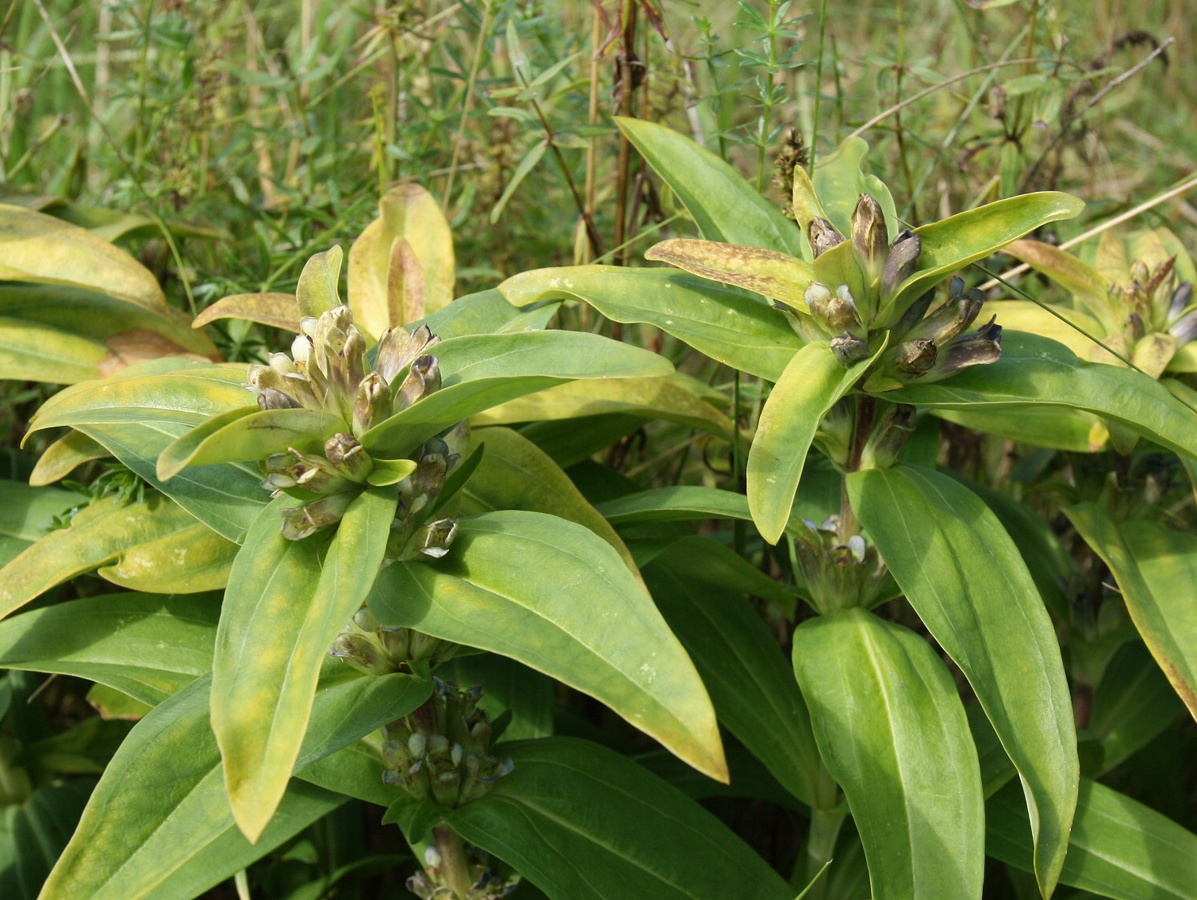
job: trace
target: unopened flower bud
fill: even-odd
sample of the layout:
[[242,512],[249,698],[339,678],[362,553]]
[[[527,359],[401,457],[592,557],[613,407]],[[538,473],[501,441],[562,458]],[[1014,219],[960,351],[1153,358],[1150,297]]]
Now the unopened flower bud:
[[885,353],[889,363],[904,374],[916,377],[924,375],[934,367],[937,356],[937,348],[933,341],[926,339],[917,339],[903,342]]
[[816,257],[844,241],[843,237],[828,220],[820,217],[813,217],[808,224],[808,238]]
[[363,635],[342,633],[335,641],[330,651],[331,655],[342,659],[359,672],[368,675],[381,675],[393,672],[395,668],[379,646]]
[[358,484],[362,484],[374,469],[374,463],[355,436],[343,432],[339,432],[324,442],[324,449],[326,458],[335,470],[351,481]]
[[423,397],[439,389],[441,382],[438,358],[426,354],[413,361],[406,377],[398,390],[394,399],[394,411],[398,412],[409,407]]
[[325,496],[302,507],[282,509],[283,526],[282,533],[287,540],[301,540],[340,520],[355,497],[352,493],[346,492]]
[[888,232],[883,211],[877,201],[868,194],[861,193],[852,217],[852,240],[862,267],[874,277],[880,273],[885,263],[888,250]]
[[383,420],[391,411],[392,399],[385,379],[379,373],[371,372],[362,379],[358,385],[353,408],[353,429],[355,434],[361,435]]
[[908,230],[903,230],[888,251],[881,279],[881,292],[884,299],[891,297],[904,280],[916,270],[921,248],[921,238]]
[[866,342],[850,334],[843,334],[831,339],[829,347],[844,368],[849,368],[856,363],[868,357],[869,349]]

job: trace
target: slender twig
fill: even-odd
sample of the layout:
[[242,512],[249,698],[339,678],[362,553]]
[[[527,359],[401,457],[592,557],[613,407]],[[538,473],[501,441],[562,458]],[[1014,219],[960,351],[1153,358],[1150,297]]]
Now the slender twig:
[[474,56],[468,78],[461,116],[453,145],[448,176],[442,198],[442,209],[447,215],[455,176],[464,139],[468,118],[472,110],[475,93],[475,87],[480,70],[486,36],[488,31],[492,9],[491,0],[484,0],[483,17],[474,50]]
[[812,134],[809,146],[809,169],[814,172],[817,151],[817,147],[822,90],[822,80],[827,0],[822,0],[820,8],[818,41],[816,55],[816,66],[814,100],[814,106],[812,116]]
[[849,134],[848,138],[859,137],[876,125],[905,108],[944,88],[978,74],[994,69],[1040,61],[1038,58],[1021,58],[995,62],[971,69],[931,86],[908,97],[870,119]]

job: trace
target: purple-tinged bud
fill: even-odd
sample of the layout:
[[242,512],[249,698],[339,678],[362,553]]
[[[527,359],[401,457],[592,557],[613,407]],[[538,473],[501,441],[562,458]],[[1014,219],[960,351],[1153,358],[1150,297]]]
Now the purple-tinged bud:
[[354,436],[340,431],[325,442],[324,447],[326,457],[335,470],[354,483],[360,484],[365,481],[375,467],[372,459]]
[[932,382],[944,379],[967,367],[995,363],[1001,356],[1001,326],[996,324],[996,316],[985,325],[971,333],[959,336],[942,349],[933,371],[923,378],[923,382]]
[[441,382],[439,361],[435,356],[427,355],[418,358],[413,361],[406,377],[396,393],[393,408],[396,413],[407,408],[423,397],[439,389]]
[[900,372],[908,376],[919,377],[930,371],[935,365],[937,357],[937,348],[933,341],[926,339],[916,339],[903,342],[890,350],[886,351],[887,362]]
[[852,240],[858,256],[865,270],[874,276],[880,273],[884,266],[888,251],[888,232],[883,211],[877,201],[869,195],[862,193],[852,216]]
[[383,420],[392,409],[392,400],[388,386],[383,376],[374,371],[363,377],[358,385],[353,408],[353,430],[356,435],[361,435]]
[[1184,282],[1178,286],[1171,297],[1168,314],[1170,319],[1175,319],[1183,314],[1192,301],[1193,289],[1192,283],[1188,282]]
[[829,347],[842,366],[846,369],[868,357],[869,349],[866,342],[850,334],[842,334],[830,340]]
[[889,249],[883,270],[880,287],[883,299],[887,299],[894,294],[903,281],[915,271],[921,251],[921,238],[908,230],[903,230]]
[[816,258],[826,251],[843,242],[845,239],[828,220],[820,217],[813,217],[808,224],[808,237]]
[[347,491],[323,497],[302,507],[282,509],[282,535],[289,540],[301,540],[328,526],[336,523],[342,518],[356,495]]

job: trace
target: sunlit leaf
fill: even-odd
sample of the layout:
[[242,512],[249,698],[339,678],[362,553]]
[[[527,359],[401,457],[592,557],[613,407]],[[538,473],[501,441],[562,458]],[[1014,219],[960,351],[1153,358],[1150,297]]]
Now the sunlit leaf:
[[931,470],[901,464],[890,470],[862,470],[846,477],[852,507],[923,623],[966,677],[1021,776],[1034,834],[1037,879],[1046,896],[1056,883],[1067,846],[1067,837],[1075,806],[1079,770],[1072,706],[1055,631],[1034,583],[1012,540],[992,513],[975,495],[948,477]]
[[435,563],[397,563],[382,570],[370,598],[370,608],[383,625],[411,627],[437,637],[506,655],[595,697],[696,768],[722,781],[727,775],[713,710],[694,666],[657,611],[648,594],[613,548],[584,527],[553,516],[523,511],[501,511],[460,520],[458,535],[449,555]]
[[963,710],[949,672],[933,649],[915,633],[857,608],[805,621],[793,634],[793,666],[807,704],[823,761],[844,792],[866,851],[873,897],[918,899],[931,897],[980,898],[984,871],[984,819],[979,766]]

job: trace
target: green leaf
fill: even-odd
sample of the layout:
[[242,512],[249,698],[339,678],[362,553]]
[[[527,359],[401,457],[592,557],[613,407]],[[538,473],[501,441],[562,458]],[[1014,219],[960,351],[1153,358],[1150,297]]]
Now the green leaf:
[[501,510],[523,510],[554,515],[583,526],[598,535],[617,551],[635,577],[639,580],[639,573],[626,546],[605,518],[588,502],[561,468],[534,444],[516,432],[505,428],[490,428],[474,432],[471,439],[476,446],[485,446],[485,453],[476,471],[463,490],[463,510],[468,514]]
[[[1118,900],[1190,900],[1197,877],[1197,835],[1127,796],[1086,778],[1081,780],[1075,822],[1060,879],[1062,883]],[[1026,809],[1017,799],[1017,789],[1012,785],[988,800],[987,850],[995,857],[1029,872],[1032,850],[1027,839]]]
[[681,200],[706,239],[775,250],[797,257],[804,256],[804,242],[798,229],[775,205],[764,197],[718,156],[670,129],[640,119],[614,117],[623,134]]
[[318,318],[322,314],[340,305],[339,282],[343,253],[339,246],[334,245],[327,251],[316,254],[309,258],[302,271],[297,285],[296,296],[301,316]]
[[125,251],[83,229],[54,217],[15,206],[0,205],[0,280],[42,283],[95,290],[147,309],[162,310],[166,308],[165,298],[154,276]]
[[664,262],[703,278],[743,288],[784,303],[804,313],[808,311],[804,293],[815,277],[811,264],[792,256],[776,251],[704,240],[682,239],[669,239],[656,244],[645,253],[645,259]]
[[559,304],[551,302],[524,312],[509,304],[497,289],[490,289],[458,298],[447,306],[410,324],[411,329],[426,324],[432,332],[445,340],[469,334],[483,334],[527,330],[540,330],[555,313]]
[[[1106,333],[1120,332],[1123,324],[1117,308],[1121,305],[1112,301],[1110,295],[1113,284],[1095,269],[1060,248],[1039,241],[1024,239],[1012,242],[1002,251],[1025,263],[1069,291],[1080,305],[1102,321]],[[1072,316],[1071,311],[1064,311],[1066,315]],[[1089,333],[1096,333],[1094,327]]]
[[596,698],[701,771],[725,782],[727,775],[713,710],[693,664],[654,606],[650,596],[613,548],[586,528],[551,515],[521,511],[501,511],[461,520],[452,552],[436,563],[395,563],[382,571],[370,597],[370,609],[383,625],[411,627],[440,638],[506,655]]
[[1026,406],[997,408],[991,405],[982,404],[971,408],[933,408],[932,412],[940,419],[975,430],[1036,446],[1082,453],[1094,452],[1095,426],[1100,426],[1101,419],[1085,412],[1060,406]]
[[589,333],[535,331],[509,334],[464,336],[443,342],[436,347],[443,379],[441,388],[362,434],[360,443],[374,455],[403,457],[418,448],[426,439],[488,407],[571,380],[662,376],[672,372],[672,365],[660,355]]
[[838,804],[837,791],[820,762],[807,707],[777,642],[746,597],[746,588],[729,593],[725,587],[695,577],[691,562],[709,552],[710,540],[694,538],[662,552],[644,572],[656,604],[691,656],[709,690],[719,721],[769,769],[781,785],[806,805],[826,809]]
[[194,426],[215,415],[252,404],[252,399],[246,389],[246,368],[244,364],[217,365],[178,359],[164,359],[128,368],[100,382],[87,382],[69,387],[48,399],[33,417],[30,432],[55,427],[106,424],[152,423]]
[[545,138],[533,145],[523,157],[512,172],[502,194],[489,214],[489,221],[492,226],[497,223],[507,203],[525,177],[534,169],[549,147],[549,140]]
[[823,417],[853,386],[884,347],[878,348],[873,356],[845,369],[826,343],[811,343],[802,348],[793,358],[771,392],[762,410],[747,462],[747,495],[754,522],[767,542],[776,545],[787,525],[810,446]]
[[6,806],[0,822],[0,894],[8,900],[34,900],[55,861],[63,851],[95,785],[95,778],[74,778],[64,783],[49,783],[38,786],[24,802]]
[[911,631],[858,608],[805,621],[793,633],[793,667],[808,706],[820,752],[829,772],[843,788],[868,860],[872,896],[888,898],[981,898],[984,869],[984,818],[979,765],[962,706],[949,671],[930,646]]
[[112,456],[102,445],[80,432],[72,430],[54,442],[43,452],[29,478],[29,485],[39,488],[60,481],[83,463]]
[[834,151],[819,158],[813,176],[813,185],[822,206],[824,216],[846,237],[851,237],[851,218],[862,193],[867,193],[877,201],[884,213],[890,241],[897,237],[898,223],[894,201],[888,187],[874,175],[864,173],[862,165],[869,148],[867,142],[861,137],[845,139]]
[[230,547],[224,539],[208,540],[204,534],[207,530],[189,514],[165,497],[154,495],[141,504],[109,499],[96,501],[73,517],[70,528],[53,531],[34,543],[0,570],[0,616],[7,615],[52,587],[82,573],[107,564],[116,564],[99,572],[106,576],[110,570],[117,576],[112,580],[161,584],[175,591],[202,591],[224,586]]
[[[273,819],[255,844],[250,844],[236,828],[221,777],[220,755],[209,724],[209,679],[204,676],[158,706],[135,726],[106,769],[75,835],[47,884],[42,897],[126,900],[145,897],[195,897],[270,851],[345,800],[343,796],[301,784],[291,785]],[[411,676],[398,674],[375,678],[357,676],[335,660],[316,697],[311,723],[296,765],[305,768],[385,723],[409,713],[429,695],[429,685]]]
[[492,425],[534,421],[552,421],[613,413],[626,413],[673,422],[730,439],[731,427],[730,419],[695,393],[677,372],[665,377],[569,382],[513,400],[479,413],[471,419],[475,425]]
[[[1049,338],[1065,345],[1080,358],[1087,359],[1091,351],[1097,346],[1092,338],[1085,334],[1099,338],[1108,332],[1092,317],[1081,311],[1058,305],[1045,306],[1032,301],[1008,299],[988,302],[982,308],[976,320],[983,322],[995,316],[1004,330],[1030,332]],[[1003,249],[1004,254],[1010,252],[1011,245]],[[1121,331],[1121,326],[1114,330]]]
[[121,593],[85,598],[28,612],[0,622],[0,667],[76,676],[104,684],[146,703],[157,704],[198,677],[210,671],[220,602],[218,595],[160,596],[132,593]]
[[82,425],[80,430],[104,446],[122,463],[153,487],[160,491],[213,531],[230,541],[240,543],[260,510],[269,501],[269,494],[261,487],[261,472],[244,464],[227,464],[186,469],[167,482],[159,480],[156,473],[156,461],[160,453],[175,439],[189,430],[189,426],[148,423],[124,423],[112,425]]
[[1065,513],[1082,537],[1111,569],[1134,624],[1174,689],[1193,716],[1197,719],[1197,610],[1192,601],[1192,585],[1197,582],[1197,538],[1189,534],[1167,529],[1152,521],[1143,519],[1117,522],[1102,508],[1090,502],[1065,509]]
[[565,737],[499,745],[515,764],[514,771],[500,779],[489,794],[450,813],[446,820],[464,839],[507,861],[550,896],[575,900],[627,900],[631,898],[714,900],[741,897],[756,900],[792,900],[794,892],[765,862],[712,814],[632,761],[596,745]]
[[157,477],[165,482],[189,466],[265,459],[271,455],[293,448],[302,452],[313,452],[322,449],[325,439],[340,431],[349,430],[341,416],[324,411],[296,408],[259,410],[255,407],[246,407],[215,416],[182,436],[167,447],[157,459]]
[[326,544],[320,538],[289,542],[280,532],[279,512],[294,499],[282,497],[265,508],[256,520],[233,567],[217,634],[212,687],[212,726],[221,750],[230,802],[239,827],[253,841],[262,833],[281,799],[308,725],[320,666],[334,640],[365,599],[382,561],[398,501],[394,489],[372,488],[357,496],[341,521],[321,565],[319,554]]
[[498,289],[516,307],[558,298],[583,300],[614,322],[652,324],[715,360],[754,375],[776,381],[803,342],[789,325],[784,314],[750,293],[668,269],[629,269],[611,266],[583,266],[528,271],[509,278]]
[[21,482],[0,479],[0,564],[5,564],[32,544],[46,536],[53,527],[54,517],[66,514],[73,508],[84,502],[84,496],[71,490],[47,487],[32,487]]
[[1108,664],[1094,693],[1089,729],[1100,740],[1103,751],[1100,774],[1107,772],[1155,739],[1185,711],[1183,704],[1144,644],[1138,641],[1131,641],[1120,647]]
[[940,409],[972,411],[974,427],[984,427],[984,413],[991,408],[1003,412],[1057,406],[1083,410],[1116,421],[1138,434],[1177,453],[1197,457],[1197,413],[1181,404],[1158,382],[1125,368],[1080,360],[1063,345],[1036,335],[1013,332],[1004,334],[1001,359],[991,365],[968,367],[945,381],[922,385],[911,383],[886,395],[889,400]]
[[1067,837],[1075,805],[1079,767],[1071,701],[1055,632],[1034,583],[1014,543],[993,514],[975,495],[954,481],[931,470],[901,465],[889,470],[864,470],[847,475],[847,488],[852,507],[914,609],[943,649],[963,671],[1021,777],[1034,831],[1037,880],[1045,897],[1054,888],[1067,846]]
[[1061,192],[1040,192],[1007,198],[915,229],[922,242],[917,270],[903,282],[886,309],[902,310],[927,290],[954,272],[1001,249],[1014,240],[1048,223],[1074,217],[1084,208],[1083,201]]

